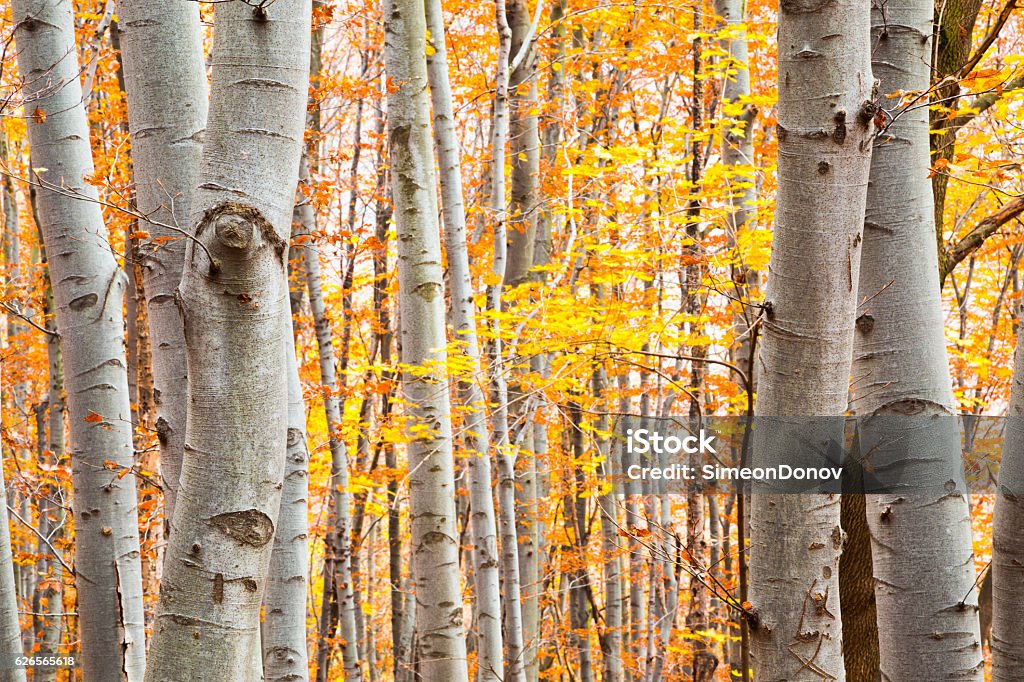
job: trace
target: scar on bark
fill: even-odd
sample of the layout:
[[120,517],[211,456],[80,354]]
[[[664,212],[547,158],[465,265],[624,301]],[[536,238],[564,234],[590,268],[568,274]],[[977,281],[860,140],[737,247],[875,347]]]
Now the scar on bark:
[[[244,251],[252,247],[257,229],[264,241],[273,246],[278,259],[282,263],[287,244],[277,233],[273,226],[257,208],[237,202],[224,201],[205,211],[196,228],[195,234],[198,238],[207,228],[214,228],[216,242],[229,250]],[[222,264],[216,259],[211,257],[210,275],[217,275]]]
[[272,539],[274,531],[274,524],[267,515],[256,509],[250,509],[239,511],[223,513],[210,518],[208,524],[240,543],[257,548],[263,547]]

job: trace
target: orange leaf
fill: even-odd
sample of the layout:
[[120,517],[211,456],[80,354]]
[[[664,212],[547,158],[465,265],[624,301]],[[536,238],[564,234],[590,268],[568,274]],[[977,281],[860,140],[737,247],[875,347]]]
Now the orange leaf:
[[32,117],[35,123],[42,125],[46,122],[47,115],[44,109],[40,107],[36,107],[32,113]]
[[89,415],[85,417],[85,421],[91,423],[101,423],[105,419],[100,415],[92,411],[90,411]]

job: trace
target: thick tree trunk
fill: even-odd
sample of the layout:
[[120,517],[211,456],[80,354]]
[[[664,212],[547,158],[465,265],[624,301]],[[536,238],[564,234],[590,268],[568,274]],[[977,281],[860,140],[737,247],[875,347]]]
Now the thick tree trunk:
[[[842,416],[846,411],[863,219],[870,159],[871,113],[864,103],[872,99],[869,7],[865,3],[843,0],[832,4],[799,0],[782,0],[779,18],[779,186],[769,279],[764,311],[757,416],[784,417],[838,417],[836,439],[842,439]],[[837,561],[843,546],[838,495],[784,495],[760,490],[751,497],[750,598],[757,614],[752,633],[754,680],[812,680],[844,678]],[[792,442],[759,454],[766,460],[798,456],[807,446]],[[762,436],[757,450],[767,450]]]
[[[848,492],[841,497],[841,525],[847,537],[840,561],[839,581],[844,644],[844,662],[847,682],[878,682],[880,669],[875,587],[871,553],[871,539],[867,519],[866,495]],[[851,490],[862,490],[863,464],[858,447],[853,447],[852,456],[844,464],[844,486]]]
[[[451,300],[452,325],[461,350],[476,372],[482,367],[476,325],[474,297],[468,254],[459,144],[455,123],[448,71],[441,0],[426,0],[426,19],[433,49],[427,61],[433,110],[435,145],[439,163],[446,252]],[[488,426],[485,412],[486,400],[476,375],[462,378],[459,382],[460,399],[465,407],[464,426],[469,453],[468,457],[470,505],[471,510],[473,575],[476,594],[474,617],[477,639],[478,680],[503,680],[505,676],[503,656],[502,617],[496,522],[493,498]]]
[[388,92],[388,131],[391,153],[391,181],[397,237],[402,360],[407,369],[403,372],[402,383],[410,425],[408,450],[410,508],[417,632],[415,659],[423,678],[464,682],[468,677],[460,584],[454,495],[455,489],[449,397],[446,376],[444,292],[432,153],[426,58],[426,27],[423,3],[412,0],[389,0],[385,9],[385,68],[390,81],[397,86]]
[[1024,608],[1024,330],[1019,328],[1010,400],[1004,433],[1003,457],[999,478],[999,493],[996,499],[993,526],[992,586],[992,623],[991,644],[993,682],[1015,682],[1024,678],[1024,634],[1020,621]]
[[[871,536],[882,679],[980,680],[983,672],[976,599],[970,515],[965,495],[947,492],[945,482],[963,480],[960,440],[946,352],[937,255],[932,245],[934,232],[931,189],[929,182],[928,109],[911,105],[874,141],[861,262],[856,348],[853,367],[854,409],[866,418],[860,429],[861,446],[878,472],[899,466],[903,483],[930,488],[934,493],[897,491],[868,497],[866,510]],[[894,94],[928,89],[933,7],[931,0],[898,0],[872,10],[873,65],[884,101],[899,102]],[[899,428],[899,453],[881,447],[893,437],[893,423]]]
[[190,2],[148,2],[144,0],[118,0],[118,40],[120,44],[132,146],[132,158],[136,208],[148,219],[139,221],[138,256],[146,299],[153,363],[154,397],[166,520],[172,519],[179,482],[185,435],[187,372],[183,325],[175,294],[181,280],[187,241],[182,232],[190,230],[189,216],[196,190],[208,104],[206,69],[204,65],[198,4]]
[[308,563],[308,472],[309,454],[306,438],[306,415],[295,353],[290,344],[286,364],[288,387],[288,438],[280,509],[264,597],[264,618],[262,630],[263,664],[266,682],[306,682],[309,674],[306,631],[306,610]]
[[287,248],[300,159],[307,98],[310,28],[310,0],[255,7],[242,2],[216,5],[212,95],[200,180],[191,211],[194,235],[187,248],[180,297],[190,372],[186,448],[151,651],[150,682],[169,682],[202,679],[212,682],[237,682],[240,670],[258,675],[260,607],[280,505],[287,436],[287,356],[292,344],[288,320]]
[[141,680],[146,664],[135,477],[117,475],[133,466],[133,449],[124,347],[122,305],[126,281],[107,243],[107,234],[95,189],[84,180],[93,173],[89,133],[78,76],[72,3],[63,1],[18,0],[13,7],[19,66],[25,85],[26,108],[35,179],[42,185],[37,197],[41,231],[47,248],[67,379],[77,548],[76,562],[83,675],[88,680]]

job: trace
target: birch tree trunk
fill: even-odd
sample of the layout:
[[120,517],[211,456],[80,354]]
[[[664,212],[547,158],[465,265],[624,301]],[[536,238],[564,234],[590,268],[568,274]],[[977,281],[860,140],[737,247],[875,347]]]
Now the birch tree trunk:
[[491,275],[493,283],[487,287],[487,306],[494,314],[491,324],[491,340],[489,344],[490,396],[495,405],[492,415],[492,431],[499,473],[497,490],[499,519],[502,608],[504,618],[506,679],[512,682],[524,682],[522,609],[515,504],[515,460],[509,438],[508,388],[500,321],[503,289],[507,274],[507,220],[505,166],[509,127],[508,91],[512,33],[508,24],[505,0],[496,0],[495,13],[498,41],[496,82],[493,106],[490,202],[492,226],[493,250]]
[[257,6],[236,2],[216,5],[210,114],[198,188],[190,211],[194,234],[187,247],[179,301],[183,315],[190,376],[185,456],[151,649],[150,682],[172,682],[201,679],[213,682],[237,682],[240,670],[256,677],[252,661],[258,661],[260,608],[280,504],[287,436],[287,353],[292,351],[288,314],[287,247],[300,158],[307,99],[311,8],[308,0]]
[[[434,50],[426,59],[433,110],[434,134],[440,174],[448,279],[451,290],[451,308],[452,322],[459,346],[475,370],[481,369],[481,357],[477,333],[473,287],[469,265],[459,143],[456,131],[449,78],[441,0],[426,0],[426,23]],[[489,445],[489,430],[485,413],[486,399],[476,375],[459,380],[460,401],[465,405],[464,427],[470,452],[468,457],[470,505],[472,530],[474,585],[476,592],[474,618],[477,634],[478,680],[503,680],[505,676],[503,656],[502,616],[497,538]]]
[[425,11],[423,3],[415,0],[388,0],[385,9],[385,71],[396,87],[389,89],[387,126],[391,153],[391,175],[394,215],[397,233],[401,354],[405,367],[401,380],[411,426],[408,448],[410,509],[417,630],[415,658],[423,679],[465,682],[468,678],[460,585],[450,410],[446,371],[444,296],[427,84]]
[[166,520],[173,518],[185,438],[187,372],[183,325],[175,296],[182,274],[186,245],[181,231],[188,231],[190,211],[196,189],[208,108],[206,69],[203,60],[198,2],[148,2],[144,0],[117,0],[118,30],[128,108],[136,208],[149,219],[139,221],[138,231],[143,232],[137,251],[145,291],[153,362],[154,397]]
[[[753,126],[758,112],[757,107],[748,101],[750,94],[749,56],[746,32],[737,28],[746,21],[746,3],[742,0],[715,0],[715,11],[736,34],[723,40],[721,46],[728,54],[730,73],[724,80],[722,88],[723,110],[738,109],[733,115],[734,123],[723,136],[722,163],[731,170],[731,186],[728,195],[729,210],[726,216],[730,245],[735,249],[740,232],[756,228],[757,177],[755,167]],[[753,337],[748,331],[755,322],[751,307],[741,305],[734,318],[736,333],[742,335],[742,340],[733,351],[734,364],[753,380],[749,345]],[[759,288],[759,273],[747,267],[741,260],[733,266],[733,284],[741,299],[743,293]],[[736,256],[742,260],[742,253]]]
[[505,273],[506,283],[513,287],[525,281],[534,263],[534,245],[536,234],[540,155],[540,146],[538,122],[538,80],[536,72],[536,51],[531,33],[531,18],[526,0],[508,0],[506,12],[510,33],[510,60],[519,60],[509,77],[509,151],[511,163],[511,205],[508,235],[508,255]]
[[294,347],[290,346],[286,364],[288,387],[288,437],[281,502],[263,603],[265,612],[262,632],[263,664],[266,682],[305,682],[309,675],[306,630],[306,614],[308,559],[308,471],[309,455],[306,438],[306,416]]
[[0,682],[26,682],[25,668],[15,668],[10,665],[13,661],[12,657],[23,653],[19,615],[19,608],[15,581],[9,525],[6,501],[7,499],[3,473],[3,454],[0,450],[0,652],[4,657],[3,666],[0,670]]
[[1024,637],[1020,625],[1020,617],[1024,610],[1024,334],[1019,327],[1010,401],[1005,428],[1003,456],[999,479],[999,493],[996,498],[993,526],[992,583],[992,630],[990,643],[992,658],[992,682],[1008,682],[1024,679]]
[[[342,435],[343,406],[337,374],[331,321],[324,301],[319,253],[315,248],[306,248],[304,256],[306,281],[316,334],[321,382],[324,389],[324,405],[329,434],[329,445],[331,453],[331,524],[334,530],[331,542],[333,577],[330,581],[335,591],[341,635],[345,642],[342,651],[346,680],[358,680],[362,673],[356,624],[351,563],[352,538],[350,514],[349,479],[349,460],[347,446]],[[315,222],[314,208],[307,198],[296,207],[301,223],[311,231]],[[308,182],[308,164],[304,159],[300,169],[300,182]]]
[[[935,493],[897,491],[869,496],[866,508],[871,537],[882,679],[980,680],[983,675],[969,509],[965,496],[946,491],[945,482],[963,480],[959,434],[946,350],[929,177],[928,108],[913,106],[903,111],[874,142],[861,263],[856,348],[853,365],[855,410],[867,418],[861,425],[861,449],[872,454],[873,469],[900,466],[902,481],[913,487],[930,485]],[[933,4],[930,0],[900,0],[875,6],[872,12],[873,65],[884,101],[899,102],[894,93],[925,90],[929,87]],[[892,435],[892,430],[878,425],[891,423],[899,418],[900,452],[883,459],[875,445]]]
[[88,124],[82,101],[72,3],[64,1],[19,0],[12,5],[19,69],[25,84],[24,95],[35,180],[41,184],[37,200],[41,231],[47,250],[66,372],[77,549],[76,564],[83,677],[87,680],[141,680],[145,666],[145,642],[135,477],[117,475],[134,465],[123,329],[122,305],[126,282],[110,249],[96,190],[84,180],[93,173]]
[[[782,0],[779,18],[778,194],[769,279],[764,309],[757,416],[842,417],[846,409],[862,226],[870,161],[871,107],[864,104],[872,99],[868,4],[854,1]],[[838,495],[802,495],[759,492],[751,496],[750,600],[755,610],[752,645],[754,680],[844,680],[837,563],[843,542]],[[785,456],[797,456],[798,443],[792,443]]]
[[[601,521],[601,538],[605,610],[604,631],[601,638],[603,677],[603,682],[624,682],[622,650],[623,601],[617,538],[619,530],[619,524],[614,483],[614,475],[617,468],[612,461],[615,456],[607,435],[611,429],[607,414],[601,414],[595,421],[597,454],[601,459],[600,469],[601,473],[600,485],[605,486],[598,498]],[[605,367],[599,366],[592,375],[592,389],[600,412],[607,412],[610,406],[607,400],[608,379]],[[600,291],[604,286],[598,285],[596,289]]]

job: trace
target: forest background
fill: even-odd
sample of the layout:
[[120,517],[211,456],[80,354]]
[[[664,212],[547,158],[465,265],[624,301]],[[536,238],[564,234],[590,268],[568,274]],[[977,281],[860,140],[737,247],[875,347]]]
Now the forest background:
[[[626,429],[650,417],[751,414],[756,385],[806,353],[837,358],[841,380],[803,384],[789,414],[874,413],[895,404],[924,403],[944,414],[1000,415],[1024,405],[1010,396],[1021,295],[1024,31],[1015,0],[943,0],[860,7],[856,2],[2,2],[3,432],[10,557],[0,556],[4,650],[79,657],[76,671],[37,669],[28,679],[1022,679],[1024,640],[998,637],[999,616],[1022,616],[1020,533],[1005,536],[1006,588],[992,587],[994,496],[943,503],[949,525],[917,518],[886,537],[879,524],[890,520],[893,502],[834,497],[824,510],[801,497],[774,510],[726,490],[661,497],[655,489],[613,489]],[[809,193],[791,188],[778,168],[795,135],[780,114],[789,82],[778,75],[822,45],[834,43],[820,86],[836,85],[854,106],[821,143],[845,151],[813,163]],[[773,316],[800,299],[765,299],[770,256],[849,289],[831,307],[807,281],[805,314],[825,325],[821,347],[800,351],[780,340]],[[878,311],[906,282],[927,282],[897,303],[903,344],[941,375],[939,389],[891,389],[915,373],[913,363],[877,369],[853,343],[890,319]],[[287,265],[292,330],[273,322],[275,273],[209,241],[290,245]],[[908,86],[880,45],[891,35],[913,34]],[[842,517],[842,532],[823,569],[807,558]],[[185,390],[210,399],[185,443]],[[224,275],[230,304],[253,318],[233,319],[204,283]],[[122,394],[131,411],[90,409],[89,393]],[[102,335],[125,359],[103,362],[90,350]],[[868,232],[914,234],[876,246],[869,265]],[[883,75],[875,89],[834,64]],[[907,147],[886,171],[878,146]],[[253,482],[278,450],[284,471]],[[801,229],[828,221],[823,243]],[[924,583],[886,590],[894,574]],[[771,583],[789,584],[799,599],[779,598]],[[899,193],[907,176],[927,194]],[[990,670],[1003,640],[1004,672]],[[273,355],[283,333],[295,351]],[[170,533],[170,507],[187,509]],[[232,147],[239,129],[258,141]]]

